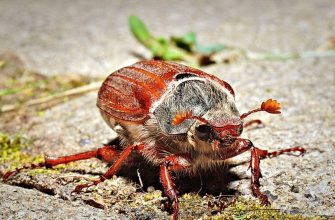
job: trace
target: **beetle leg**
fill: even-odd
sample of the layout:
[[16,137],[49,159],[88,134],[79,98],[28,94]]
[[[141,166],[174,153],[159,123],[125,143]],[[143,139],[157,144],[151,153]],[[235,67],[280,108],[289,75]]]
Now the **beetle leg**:
[[18,168],[14,169],[16,170],[7,171],[2,177],[3,182],[7,182],[9,178],[10,177],[17,174],[21,172],[21,170],[26,169],[33,169],[40,168],[45,166],[45,163],[43,162],[35,164],[23,165],[22,167]]
[[260,199],[262,204],[269,205],[270,203],[268,200],[267,196],[263,194],[260,190],[260,187],[259,178],[262,177],[260,170],[259,163],[260,165],[260,160],[265,158],[268,157],[273,157],[286,153],[294,152],[298,151],[300,154],[296,156],[304,155],[305,151],[307,151],[303,148],[296,146],[298,147],[294,147],[280,150],[271,152],[254,147],[251,150],[251,159],[250,164],[252,176],[251,177],[251,188],[254,195],[255,196]]
[[241,138],[236,138],[235,142],[230,146],[222,148],[220,148],[218,152],[221,160],[225,160],[236,156],[241,154],[252,148],[253,146],[252,142],[250,140]]
[[45,157],[45,166],[48,168],[61,164],[63,164],[75,161],[88,159],[96,157],[97,158],[105,162],[112,162],[119,154],[119,152],[112,147],[114,146],[107,146],[109,145],[102,147],[95,150],[85,152],[77,154],[66,156],[55,158],[49,157]]
[[171,155],[167,157],[166,157],[164,162],[160,165],[160,180],[163,186],[165,193],[169,198],[170,200],[174,202],[173,213],[173,220],[178,219],[179,207],[179,205],[178,192],[174,183],[171,175],[171,171],[176,171],[187,168],[192,167],[190,158],[186,155]]
[[260,190],[260,184],[259,180],[262,176],[260,170],[260,160],[269,157],[273,157],[277,156],[281,154],[293,152],[299,152],[301,156],[305,151],[305,149],[300,147],[294,147],[280,150],[271,152],[254,147],[251,141],[247,139],[237,138],[236,140],[230,147],[224,148],[220,151],[220,155],[223,160],[234,157],[250,149],[251,149],[251,158],[250,162],[251,174],[251,188],[254,196],[255,196],[260,200],[262,204],[269,205],[270,203],[268,200],[267,196],[263,194]]
[[270,158],[275,157],[282,154],[287,153],[295,152],[299,152],[299,154],[293,156],[299,156],[303,155],[306,151],[304,148],[297,146],[295,147],[283,149],[276,151],[269,152],[266,150],[261,150],[260,155],[261,159],[267,158],[268,157]]
[[262,121],[258,119],[253,119],[255,120],[251,120],[249,121],[244,123],[243,126],[245,128],[250,126],[254,124],[261,125],[259,124],[263,124],[263,122]]
[[85,188],[96,185],[104,181],[104,180],[112,178],[113,175],[118,171],[121,166],[125,161],[128,157],[132,151],[137,150],[142,150],[144,147],[143,143],[138,145],[131,145],[125,148],[125,150],[121,153],[119,157],[115,162],[109,169],[106,173],[101,176],[100,175],[100,179],[96,180],[91,183],[79,185],[73,190],[73,192],[78,193],[79,193]]
[[230,146],[221,150],[220,155],[223,160],[234,157],[251,149],[251,158],[250,162],[251,172],[251,189],[253,193],[253,195],[259,199],[260,199],[261,203],[266,205],[270,204],[266,195],[263,194],[260,190],[260,184],[259,180],[261,176],[260,167],[259,169],[260,160],[265,151],[259,149],[253,146],[253,143],[249,140],[247,139],[237,138],[235,142]]
[[260,191],[260,184],[259,180],[261,177],[262,176],[260,170],[260,160],[262,156],[261,156],[264,151],[258,148],[254,147],[252,147],[251,152],[251,158],[250,162],[251,172],[251,188],[254,196],[258,198],[264,206],[265,205],[270,205],[270,203],[267,196]]
[[265,152],[267,153],[267,151],[261,150],[255,147],[251,141],[247,139],[237,138],[235,142],[229,147],[227,149],[223,148],[224,152],[220,154],[224,153],[224,158],[222,159],[226,159],[234,157],[248,150],[249,149],[251,149],[251,158],[250,162],[251,172],[251,189],[253,193],[254,196],[258,198],[261,202],[261,203],[265,205],[269,205],[270,204],[266,195],[263,194],[260,190],[260,184],[259,180],[261,176],[260,167],[259,168],[260,162],[260,160]]
[[61,164],[65,164],[71,162],[93,158],[95,157],[104,161],[109,162],[113,161],[114,158],[119,155],[119,152],[112,147],[114,146],[110,146],[106,145],[106,146],[99,148],[95,150],[85,152],[67,156],[57,157],[57,158],[45,156],[44,162],[38,163],[39,164],[34,164],[24,165],[24,166],[20,168],[16,168],[15,170],[6,172],[2,177],[4,182],[6,182],[10,176],[18,174],[21,170],[26,169],[33,169],[45,167],[48,168]]

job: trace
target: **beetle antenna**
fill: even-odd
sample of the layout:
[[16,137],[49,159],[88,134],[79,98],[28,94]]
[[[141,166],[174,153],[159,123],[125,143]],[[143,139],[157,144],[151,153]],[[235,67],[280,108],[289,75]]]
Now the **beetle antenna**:
[[206,124],[209,124],[207,120],[201,117],[197,116],[193,116],[192,110],[188,110],[190,111],[180,112],[182,113],[177,113],[175,117],[173,118],[172,123],[174,125],[178,125],[182,123],[184,121],[188,119],[195,119],[202,122]]
[[281,112],[279,111],[281,107],[280,103],[275,100],[271,99],[266,100],[268,101],[262,102],[261,107],[250,111],[241,115],[240,118],[241,120],[248,116],[249,115],[253,113],[261,111],[265,111],[272,114],[280,114]]
[[187,119],[193,118],[192,117],[192,111],[190,111],[192,110],[188,111],[177,113],[175,117],[173,118],[172,123],[174,125],[178,125],[180,124]]

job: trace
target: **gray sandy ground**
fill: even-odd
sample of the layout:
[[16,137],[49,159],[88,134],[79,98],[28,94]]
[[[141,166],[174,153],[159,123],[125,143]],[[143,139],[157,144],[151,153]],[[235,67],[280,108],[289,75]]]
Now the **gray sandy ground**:
[[[302,51],[313,50],[335,33],[335,9],[333,1],[227,1],[223,3],[219,1],[166,1],[162,2],[154,1],[29,1],[2,0],[0,4],[0,52],[10,50],[22,56],[29,69],[36,69],[46,74],[69,73],[80,73],[102,77],[122,66],[133,63],[137,60],[130,52],[142,53],[149,58],[148,52],[135,42],[127,29],[127,15],[135,14],[143,18],[156,35],[182,34],[190,30],[197,32],[200,41],[212,43],[218,42],[236,45],[256,51]],[[237,106],[241,113],[255,107],[268,98],[275,98],[283,104],[282,115],[259,114],[254,116],[265,121],[265,128],[247,130],[244,135],[252,140],[256,146],[271,150],[298,145],[305,147],[308,152],[302,157],[294,157],[286,155],[262,161],[263,178],[261,180],[262,190],[268,194],[274,208],[291,211],[309,216],[320,215],[335,215],[335,177],[335,112],[335,58],[311,58],[283,62],[259,61],[239,61],[230,65],[219,64],[204,68],[204,70],[218,75],[231,84],[235,90]],[[0,207],[2,219],[50,219],[59,216],[69,219],[92,218],[101,218],[113,216],[133,218],[166,217],[166,213],[162,212],[154,215],[147,215],[135,209],[122,208],[126,213],[122,216],[115,207],[106,212],[82,202],[84,197],[74,197],[69,195],[75,184],[53,181],[58,177],[45,175],[30,177],[23,173],[13,180],[15,184],[31,182],[31,187],[39,189],[51,189],[56,196],[50,196],[32,189],[25,189],[0,183]],[[104,124],[95,106],[96,93],[94,92],[49,109],[43,116],[31,118],[28,124],[33,126],[26,133],[36,139],[35,148],[30,151],[34,154],[43,152],[55,156],[83,151],[99,146],[107,139],[113,136],[113,132]],[[236,189],[240,193],[250,195],[249,185],[250,175],[247,164],[231,168],[241,179],[230,183],[229,188]],[[107,167],[96,161],[80,163],[85,172],[102,173]],[[124,182],[120,177],[110,182],[121,181],[124,188],[129,190],[125,194],[130,195],[136,191],[132,183]],[[245,154],[235,160],[245,160],[249,154]],[[19,125],[17,130],[24,129],[29,126]],[[91,166],[92,163],[100,166]]]
[[100,209],[97,209],[78,201],[72,202],[57,198],[40,192],[35,190],[31,190],[5,185],[0,185],[0,194],[11,195],[6,197],[4,195],[1,199],[1,206],[2,210],[1,215],[2,219],[65,219],[116,219],[114,218],[122,219],[126,219],[126,216],[119,214],[107,213]]

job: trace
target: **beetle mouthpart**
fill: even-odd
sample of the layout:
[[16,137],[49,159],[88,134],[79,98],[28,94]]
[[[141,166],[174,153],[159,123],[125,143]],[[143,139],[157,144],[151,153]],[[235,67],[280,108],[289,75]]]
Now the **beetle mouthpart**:
[[233,138],[230,136],[226,136],[225,138],[221,139],[215,139],[211,142],[211,146],[213,151],[218,151],[229,146],[231,146],[232,142],[234,142],[235,138]]
[[229,135],[230,135],[230,131],[226,130],[225,130],[219,133],[219,135],[220,139],[224,139],[225,138]]
[[238,117],[230,118],[232,117],[228,118],[227,118],[215,120],[210,120],[209,123],[213,126],[218,128],[222,128],[226,126],[242,125],[241,124],[241,119]]
[[214,140],[211,144],[213,152],[214,151],[218,151],[220,148],[221,143],[220,142],[219,140]]
[[217,132],[220,139],[223,139],[229,136],[231,136],[235,137],[239,136],[242,130],[242,128],[241,130],[242,124],[236,124],[238,125],[233,124],[229,124],[222,127],[214,127],[214,130]]

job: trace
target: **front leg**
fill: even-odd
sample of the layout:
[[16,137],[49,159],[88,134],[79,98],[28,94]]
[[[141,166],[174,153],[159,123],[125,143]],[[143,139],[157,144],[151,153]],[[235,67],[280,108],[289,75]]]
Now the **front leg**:
[[253,195],[259,199],[260,199],[261,203],[265,205],[269,205],[270,204],[266,195],[263,194],[260,190],[260,184],[259,180],[261,176],[260,168],[259,168],[261,156],[260,152],[261,150],[255,147],[251,141],[247,139],[237,138],[235,142],[230,146],[226,148],[223,148],[220,153],[222,157],[223,160],[231,158],[236,156],[247,151],[247,150],[251,149],[251,158],[250,162],[251,172],[251,189],[253,193]]
[[163,186],[165,193],[174,204],[173,211],[173,218],[174,220],[178,219],[179,211],[179,205],[178,192],[172,178],[171,173],[173,171],[177,171],[179,170],[188,168],[192,166],[190,158],[186,155],[180,155],[171,155],[165,158],[164,162],[160,165],[160,180]]
[[260,169],[260,160],[268,157],[272,157],[277,156],[284,153],[299,152],[299,156],[305,153],[305,149],[300,147],[295,147],[284,149],[278,151],[270,152],[255,147],[251,141],[247,139],[237,138],[235,142],[231,146],[224,148],[220,149],[219,155],[220,154],[222,161],[236,156],[250,149],[251,149],[251,158],[250,162],[251,174],[251,189],[254,196],[260,199],[261,203],[265,205],[269,205],[270,203],[268,200],[267,196],[262,193],[260,189],[260,184],[259,179],[262,177]]
[[251,188],[254,196],[258,198],[264,206],[265,205],[270,205],[270,203],[267,196],[260,191],[260,184],[259,180],[262,176],[260,170],[260,166],[261,152],[263,151],[255,147],[252,147],[251,152],[250,169],[251,167]]
[[263,150],[256,147],[252,147],[251,152],[251,159],[250,164],[252,176],[251,177],[251,188],[254,196],[255,196],[260,199],[261,203],[265,205],[270,205],[270,203],[268,200],[267,196],[263,194],[260,190],[260,184],[259,180],[262,176],[260,170],[260,160],[265,158],[268,157],[273,157],[277,156],[281,154],[293,152],[299,152],[299,156],[304,154],[305,153],[305,149],[300,147],[294,147],[280,150],[271,152],[266,151],[268,150]]

